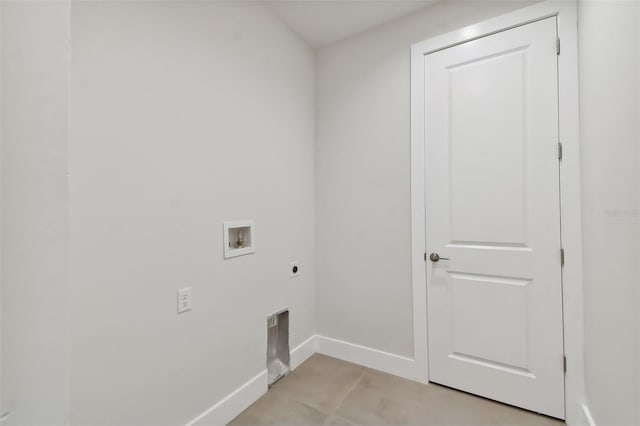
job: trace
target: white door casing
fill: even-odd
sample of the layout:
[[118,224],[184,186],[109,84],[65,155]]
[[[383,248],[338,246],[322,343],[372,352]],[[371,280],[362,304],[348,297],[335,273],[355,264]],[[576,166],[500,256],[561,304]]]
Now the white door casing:
[[430,262],[424,258],[427,245],[425,227],[425,164],[424,157],[425,141],[424,56],[431,53],[549,17],[556,17],[561,50],[558,56],[559,126],[559,138],[563,147],[563,157],[560,163],[560,189],[562,226],[561,231],[563,248],[566,254],[563,270],[563,300],[564,350],[566,357],[565,388],[565,421],[572,426],[587,425],[585,414],[588,403],[585,396],[584,353],[582,239],[580,146],[579,141],[577,6],[576,0],[547,0],[413,44],[411,50],[411,246],[414,340],[414,354],[410,377],[422,382],[428,382],[427,307],[426,282]]
[[439,253],[443,260],[427,263],[429,377],[432,381],[556,417],[564,419],[564,394],[559,165],[557,156],[558,132],[558,85],[556,39],[556,17],[551,17],[424,55],[426,237],[428,253]]

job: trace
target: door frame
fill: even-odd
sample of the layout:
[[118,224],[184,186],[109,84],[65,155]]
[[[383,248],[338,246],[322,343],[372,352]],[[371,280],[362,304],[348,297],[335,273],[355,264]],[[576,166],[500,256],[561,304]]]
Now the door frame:
[[567,364],[565,379],[565,418],[568,425],[584,424],[583,405],[585,401],[584,378],[583,336],[582,232],[579,127],[579,104],[577,26],[577,5],[575,0],[567,1],[549,0],[411,45],[411,207],[412,273],[414,340],[414,360],[418,375],[424,382],[428,382],[427,313],[427,273],[431,266],[426,260],[425,190],[424,77],[424,56],[428,54],[493,34],[550,17],[557,17],[557,27],[561,50],[558,56],[559,134],[563,149],[563,157],[560,163],[561,242],[566,254],[566,260],[562,271],[563,291],[563,316],[564,348]]

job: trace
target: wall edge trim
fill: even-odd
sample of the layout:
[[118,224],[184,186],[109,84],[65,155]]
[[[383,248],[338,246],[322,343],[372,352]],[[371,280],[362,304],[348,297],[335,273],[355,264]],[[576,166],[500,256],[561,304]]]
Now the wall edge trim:
[[329,356],[384,372],[421,383],[428,383],[428,379],[424,377],[422,369],[419,368],[419,363],[414,359],[394,354],[352,343],[320,335],[316,335],[317,352]]
[[597,426],[597,425],[592,415],[588,406],[584,403],[583,402],[582,407],[583,414],[586,422],[585,424],[589,426]]
[[[227,424],[267,392],[268,388],[268,371],[265,369],[233,391],[187,423],[186,426],[224,425]],[[316,352],[316,335],[313,335],[297,346],[291,352],[291,366],[292,370],[296,368]]]

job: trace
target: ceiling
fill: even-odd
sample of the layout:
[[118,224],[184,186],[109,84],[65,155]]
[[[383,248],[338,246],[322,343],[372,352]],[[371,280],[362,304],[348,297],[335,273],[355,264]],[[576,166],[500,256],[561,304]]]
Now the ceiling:
[[435,3],[438,0],[271,0],[267,2],[287,25],[301,36],[313,47],[322,47],[339,40]]

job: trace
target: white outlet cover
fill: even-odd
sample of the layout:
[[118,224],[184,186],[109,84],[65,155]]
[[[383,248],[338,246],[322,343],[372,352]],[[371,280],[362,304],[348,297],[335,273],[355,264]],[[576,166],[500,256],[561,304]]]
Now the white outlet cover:
[[[295,262],[291,262],[290,265],[289,271],[290,273],[290,278],[294,278],[300,276],[301,272],[301,270],[300,263],[296,261]],[[297,268],[296,272],[294,272],[294,268]]]
[[177,313],[181,313],[189,311],[192,309],[192,287],[189,287],[178,290],[177,305]]

